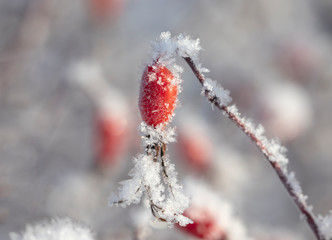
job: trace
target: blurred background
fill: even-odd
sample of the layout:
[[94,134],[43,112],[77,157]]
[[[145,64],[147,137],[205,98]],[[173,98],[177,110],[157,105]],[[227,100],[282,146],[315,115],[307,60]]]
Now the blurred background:
[[[156,39],[162,31],[170,31],[174,35],[184,33],[200,39],[202,47],[201,63],[211,71],[207,76],[218,81],[231,92],[233,99],[243,114],[264,125],[269,137],[277,136],[287,148],[290,161],[290,170],[295,172],[316,213],[325,215],[332,207],[332,129],[331,125],[332,117],[332,0],[87,0],[86,0],[0,0],[0,239],[9,240],[9,231],[21,232],[27,224],[51,217],[67,215],[89,224],[100,240],[123,239],[192,239],[196,237],[178,229],[153,229],[145,236],[137,233],[148,224],[140,207],[121,208],[107,207],[107,200],[111,192],[116,192],[119,181],[127,179],[134,155],[142,151],[137,128],[141,120],[137,105],[139,83],[151,41]],[[315,239],[304,220],[300,220],[298,211],[267,162],[252,143],[227,119],[217,111],[212,111],[211,106],[200,94],[200,85],[184,62],[180,58],[178,62],[184,68],[182,90],[180,100],[172,125],[177,126],[178,142],[169,146],[169,151],[179,173],[180,183],[189,176],[203,182],[213,189],[214,193],[230,203],[252,239],[263,240],[278,240]]]

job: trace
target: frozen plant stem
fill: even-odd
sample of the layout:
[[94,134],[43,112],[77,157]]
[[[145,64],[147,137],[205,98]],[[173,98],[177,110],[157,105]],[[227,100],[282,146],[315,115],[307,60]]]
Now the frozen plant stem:
[[[167,136],[166,132],[167,132],[173,135],[173,130],[167,131],[161,126],[155,128],[142,123],[141,130],[144,134],[142,138],[145,148],[145,153],[138,155],[135,160],[136,164],[129,174],[133,178],[122,182],[122,186],[118,197],[114,196],[111,199],[110,204],[124,207],[133,203],[138,203],[143,193],[145,194],[152,214],[156,220],[167,223],[170,227],[175,223],[179,223],[182,227],[193,222],[186,217],[182,215],[183,211],[189,206],[189,199],[183,195],[181,186],[177,183],[174,165],[170,163],[168,155],[166,153],[166,143],[169,141],[174,141],[173,137]],[[163,137],[158,134],[166,134]]]
[[[146,154],[152,158],[154,163],[158,162],[159,157],[162,168],[164,179],[164,180],[171,191],[172,191],[172,189],[168,181],[167,175],[164,162],[164,156],[166,149],[166,145],[165,143],[162,143],[158,144],[148,145],[146,148]],[[145,186],[149,200],[150,206],[151,211],[154,217],[156,217],[159,221],[166,222],[168,221],[164,218],[160,217],[158,213],[159,211],[164,212],[164,211],[161,207],[156,205],[153,201],[150,187],[146,186]],[[150,138],[149,134],[146,138]],[[173,197],[174,199],[174,194]]]
[[133,203],[135,204],[139,203],[142,196],[146,197],[148,203],[153,216],[158,221],[165,222],[171,227],[175,223],[184,226],[193,222],[182,214],[189,205],[189,198],[183,194],[182,187],[178,182],[174,164],[171,163],[169,157],[166,152],[166,147],[168,143],[175,142],[175,129],[168,126],[174,114],[174,110],[177,102],[177,95],[180,88],[179,84],[181,82],[179,69],[160,55],[152,57],[151,62],[148,62],[142,75],[139,98],[139,106],[143,122],[140,127],[142,134],[142,142],[145,152],[144,154],[139,154],[134,160],[135,166],[128,174],[133,178],[121,182],[122,187],[119,188],[119,195],[111,198],[110,205],[119,205],[124,207]]
[[[298,186],[293,185],[289,180],[289,176],[286,169],[281,166],[276,156],[264,142],[265,138],[264,137],[263,142],[258,135],[249,127],[248,127],[243,118],[241,118],[238,112],[233,110],[232,108],[226,105],[222,104],[222,100],[215,95],[212,97],[210,93],[206,88],[203,93],[213,105],[217,107],[221,111],[234,123],[254,142],[273,168],[284,186],[294,202],[302,214],[304,215],[307,222],[314,234],[318,240],[329,240],[320,234],[318,224],[316,219],[314,215],[311,210],[311,207],[307,205],[305,201],[306,197],[298,194],[298,189],[294,189]],[[204,87],[206,81],[205,77],[198,68],[195,63],[191,57],[183,57],[194,73],[197,78]]]

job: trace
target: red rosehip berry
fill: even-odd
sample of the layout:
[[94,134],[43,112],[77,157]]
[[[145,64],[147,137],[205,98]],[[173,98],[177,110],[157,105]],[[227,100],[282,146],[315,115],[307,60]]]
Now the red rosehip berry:
[[95,20],[103,22],[104,21],[114,20],[116,18],[121,14],[123,7],[124,9],[124,4],[123,0],[89,0],[90,9],[92,16]]
[[180,227],[182,230],[196,237],[201,239],[212,240],[221,240],[226,239],[226,234],[223,230],[218,224],[216,219],[213,216],[208,210],[201,207],[195,206],[191,206],[190,208],[185,211],[183,215],[192,219],[194,223],[192,224],[188,224],[188,225],[184,227]]
[[96,134],[97,134],[96,138],[97,164],[98,168],[110,167],[117,163],[120,157],[124,151],[126,147],[128,138],[128,126],[127,119],[123,116],[119,115],[105,114],[102,113],[97,116]]
[[178,145],[180,150],[183,157],[191,167],[199,172],[204,172],[208,169],[212,162],[213,158],[212,149],[211,144],[208,138],[193,129],[191,132],[180,132],[179,139],[179,143]]
[[154,64],[151,66],[147,66],[144,72],[141,80],[141,84],[139,98],[139,107],[142,118],[145,123],[151,126],[156,126],[160,124],[166,125],[172,116],[176,104],[178,89],[177,85],[173,81],[174,77],[170,70],[164,66],[158,64]]

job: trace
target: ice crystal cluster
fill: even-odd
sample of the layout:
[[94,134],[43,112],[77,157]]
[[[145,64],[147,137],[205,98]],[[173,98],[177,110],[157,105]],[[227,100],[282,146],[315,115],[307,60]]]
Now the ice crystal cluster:
[[[183,194],[182,189],[177,180],[177,174],[175,170],[174,164],[171,163],[167,154],[165,155],[162,163],[153,160],[153,156],[149,151],[145,154],[140,154],[134,158],[134,168],[128,173],[131,179],[120,182],[122,186],[117,197],[112,197],[110,201],[110,205],[119,205],[123,207],[132,204],[136,204],[140,202],[143,193],[145,193],[150,205],[151,210],[157,221],[158,220],[165,221],[171,225],[174,223],[178,223],[183,226],[191,222],[192,221],[182,215],[183,211],[189,206],[189,199]],[[174,129],[165,130],[160,127],[154,128],[142,123],[141,128],[142,133],[148,134],[152,137],[150,138],[143,136],[143,144],[145,147],[163,142],[167,143],[175,141],[174,133]],[[159,177],[163,175],[163,179]]]
[[96,240],[93,234],[89,228],[81,224],[75,222],[69,218],[56,218],[51,220],[38,223],[34,225],[27,225],[25,231],[21,234],[14,233],[10,233],[10,239],[13,240]]
[[161,125],[155,127],[155,128],[146,124],[147,123],[142,122],[140,126],[140,131],[142,135],[143,144],[144,148],[146,146],[157,144],[161,142],[165,143],[166,144],[171,143],[176,141],[176,133],[175,131],[176,129],[169,126],[168,125],[166,129]]
[[225,106],[229,104],[232,100],[232,99],[229,95],[229,91],[224,89],[219,85],[218,85],[216,81],[212,80],[207,78],[204,83],[203,86],[201,94],[204,95],[206,95],[209,99],[213,99],[213,103],[214,102],[218,101],[218,104],[221,106]]
[[330,211],[330,213],[328,215],[324,216],[318,215],[317,220],[319,224],[319,229],[320,233],[324,240],[325,239],[332,239],[332,211]]

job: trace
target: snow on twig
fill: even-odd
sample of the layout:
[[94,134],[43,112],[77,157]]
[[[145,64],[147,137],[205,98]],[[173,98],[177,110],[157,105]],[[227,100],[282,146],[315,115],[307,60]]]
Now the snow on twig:
[[205,78],[204,74],[199,70],[200,64],[197,65],[197,56],[192,57],[188,54],[187,56],[182,56],[183,58],[188,64],[203,87],[202,94],[215,106],[244,132],[257,146],[269,162],[297,206],[298,208],[305,217],[310,227],[318,240],[329,239],[329,237],[323,234],[323,233],[316,217],[312,211],[312,206],[309,206],[306,201],[307,197],[303,194],[302,189],[293,172],[289,173],[287,169],[288,160],[285,154],[286,148],[280,145],[277,140],[271,139],[273,140],[267,139],[264,135],[264,130],[263,126],[259,125],[255,127],[251,120],[241,116],[236,106],[234,105],[229,106],[231,98],[229,97],[228,92],[221,87],[213,86],[210,85],[211,80]]
[[317,220],[319,223],[319,227],[320,233],[322,237],[325,237],[325,239],[332,239],[332,211],[330,211],[328,215],[324,216],[318,215]]

